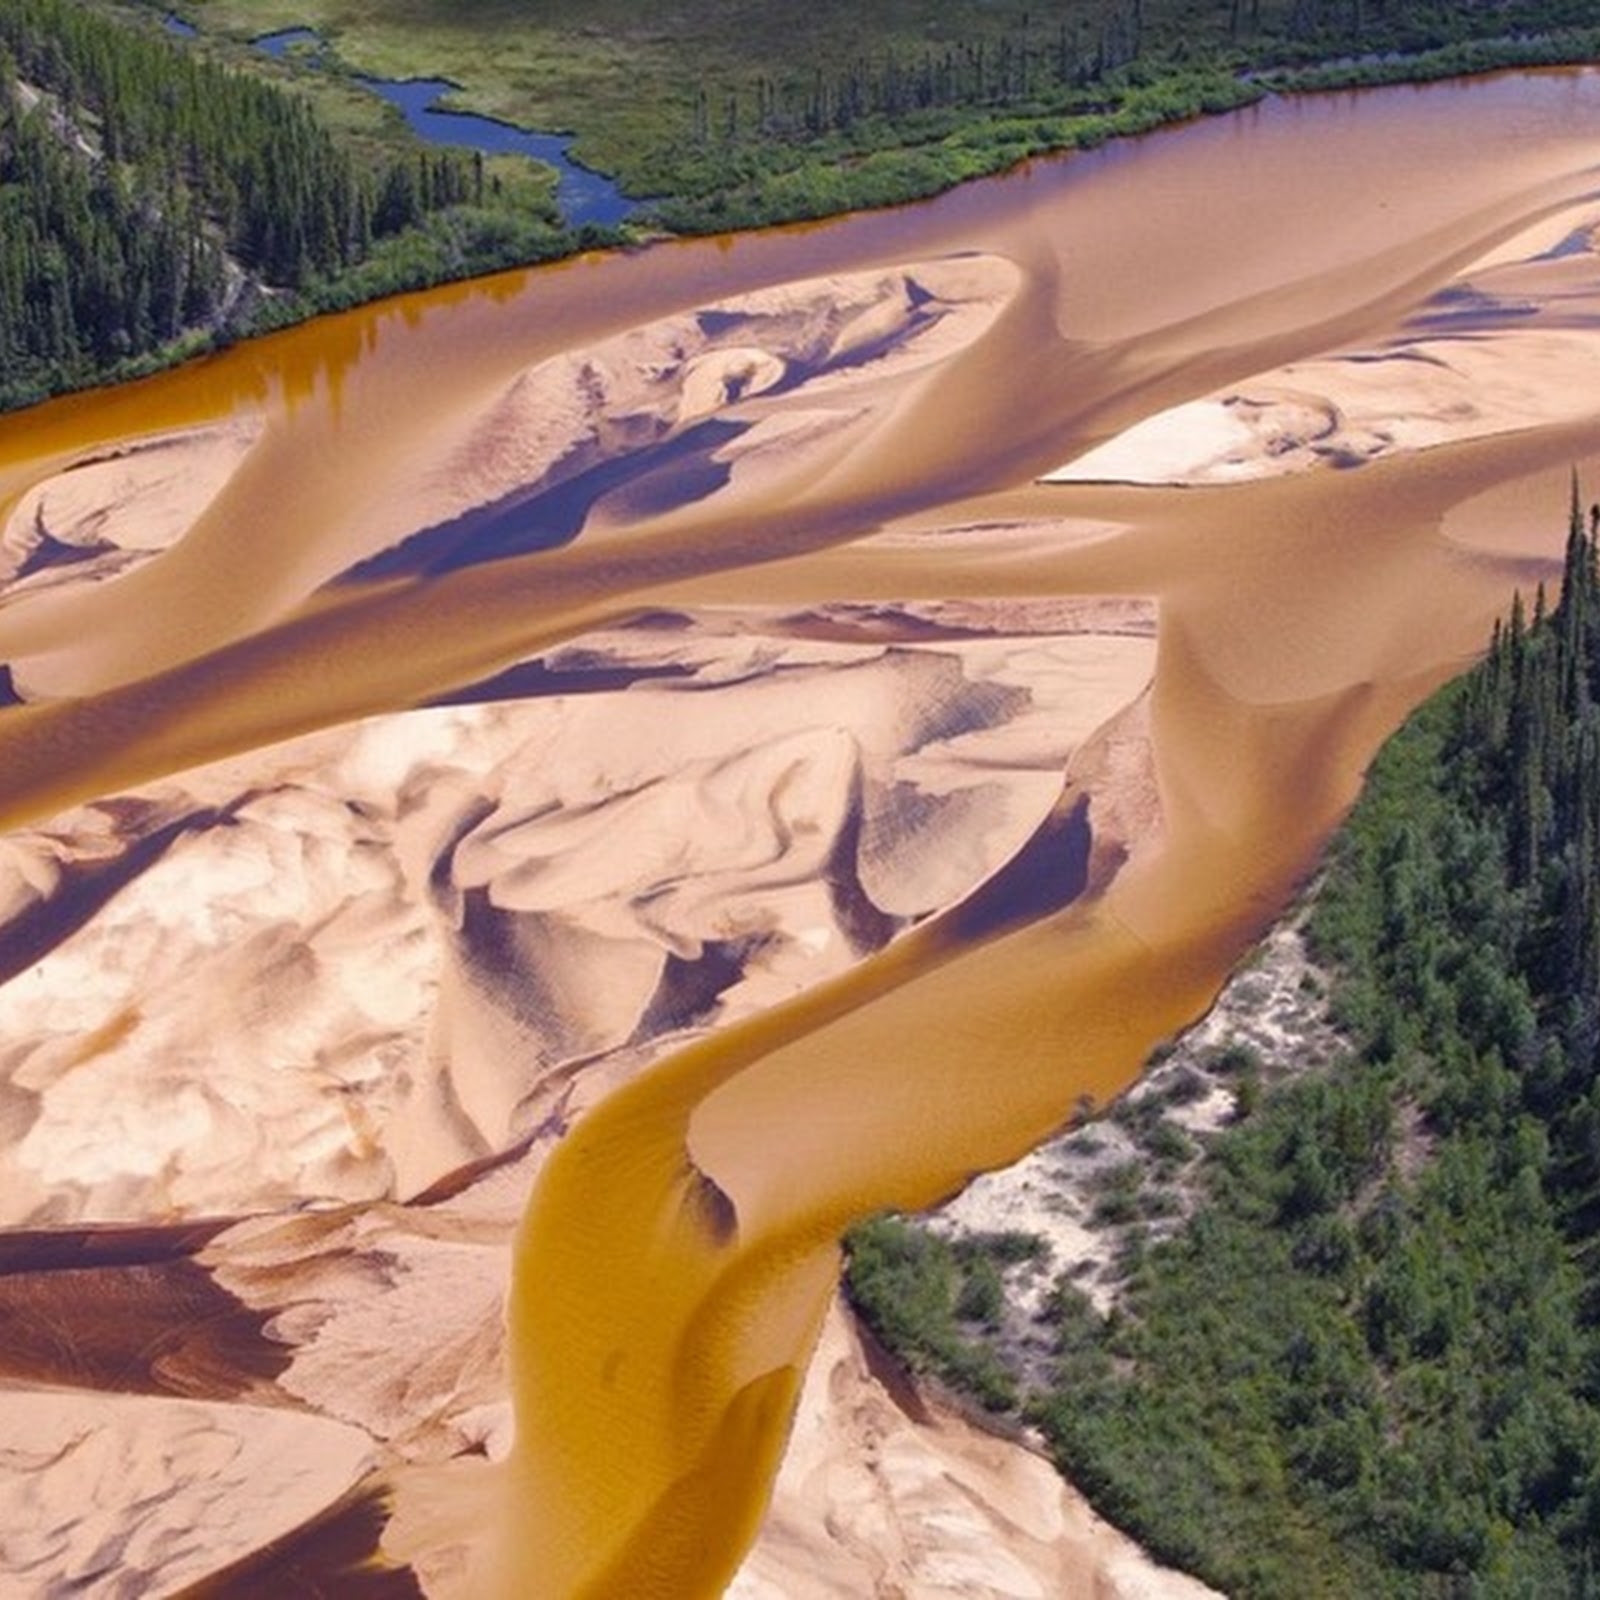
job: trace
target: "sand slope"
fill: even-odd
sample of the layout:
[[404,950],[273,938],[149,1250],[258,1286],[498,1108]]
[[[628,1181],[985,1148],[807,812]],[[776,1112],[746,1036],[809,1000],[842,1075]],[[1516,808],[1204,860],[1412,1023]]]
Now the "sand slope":
[[977,1596],[1006,1600],[1206,1600],[1217,1592],[1191,1578],[1156,1565],[1138,1547],[1099,1518],[1044,1459],[939,1410],[928,1410],[913,1394],[891,1392],[874,1372],[848,1314],[836,1306],[829,1316],[801,1398],[796,1429],[775,1487],[775,1502],[751,1556],[727,1592],[730,1600],[941,1600]]
[[[1080,1522],[1033,1457],[889,1410],[834,1332],[814,1365],[843,1225],[879,1205],[927,1205],[1127,1084],[1154,1038],[1195,1015],[1307,869],[1385,732],[1482,644],[1491,617],[1558,554],[1570,463],[1596,454],[1589,205],[1600,93],[1583,75],[1280,105],[840,226],[641,252],[368,308],[131,389],[37,410],[0,431],[7,593],[1,597],[0,862],[0,1375],[39,1408],[0,1494],[49,1536],[6,1545],[7,1581],[48,1592],[116,1552],[147,1587],[224,1563],[324,1501],[330,1517],[261,1556],[253,1594],[283,1593],[289,1570],[342,1595],[379,1542],[434,1594],[710,1594],[731,1579],[760,1523],[801,1393],[804,1419],[747,1591],[1072,1593]],[[1491,496],[1507,535],[1465,553],[1439,530]],[[1037,480],[1064,460],[1139,487]],[[261,1412],[283,1469],[270,1477],[250,1453]],[[81,1433],[82,1467],[51,1464]]]
[[975,613],[940,643],[805,637],[825,619],[730,618],[592,637],[540,665],[571,691],[633,679],[626,689],[425,709],[291,742],[100,802],[4,841],[0,870],[12,949],[40,946],[0,990],[0,1079],[7,1136],[0,1154],[0,1211],[11,1224],[185,1216],[326,1200],[410,1196],[459,1164],[507,1148],[536,1121],[553,1084],[583,1065],[670,1034],[748,1015],[846,966],[905,925],[965,895],[1021,843],[1057,795],[1061,766],[1099,720],[1140,691],[1152,667],[1151,618],[1122,634],[1018,632],[1017,615]]

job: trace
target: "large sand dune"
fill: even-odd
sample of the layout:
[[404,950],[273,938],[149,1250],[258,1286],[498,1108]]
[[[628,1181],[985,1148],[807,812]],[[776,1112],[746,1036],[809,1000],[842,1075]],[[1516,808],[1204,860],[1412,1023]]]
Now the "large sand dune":
[[653,626],[588,638],[536,665],[567,693],[416,710],[302,738],[96,802],[4,840],[5,939],[32,957],[0,991],[6,1138],[0,1157],[0,1214],[9,1225],[188,1217],[320,1201],[410,1197],[460,1165],[515,1145],[577,1069],[584,1100],[624,1050],[634,1071],[657,1040],[749,1016],[848,966],[907,926],[969,893],[1022,844],[1059,795],[1063,767],[1095,726],[1141,692],[1153,667],[1153,614],[1124,608],[1114,634],[1056,608],[1030,633],[1028,609],[972,607],[958,630],[904,616],[898,644],[828,616],[656,618]]

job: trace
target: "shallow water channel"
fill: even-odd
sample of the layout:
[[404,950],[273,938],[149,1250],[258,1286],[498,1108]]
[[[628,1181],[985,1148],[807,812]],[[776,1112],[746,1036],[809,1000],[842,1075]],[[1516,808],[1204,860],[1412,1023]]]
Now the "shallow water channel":
[[[1593,196],[1600,77],[1552,72],[1272,103],[968,187],[928,204],[808,228],[681,244],[454,286],[315,323],[131,388],[56,403],[0,424],[0,508],[65,465],[157,433],[252,417],[262,428],[244,464],[171,550],[122,579],[0,608],[0,659],[54,692],[0,713],[7,819],[16,824],[189,766],[360,717],[392,717],[599,628],[685,617],[689,628],[923,601],[1022,607],[1075,598],[1145,596],[1160,607],[1153,676],[1134,713],[1088,738],[1061,775],[1072,826],[1041,818],[1023,882],[913,927],[851,968],[747,1020],[688,1039],[577,1120],[540,1173],[519,1238],[510,1328],[518,1443],[479,1510],[501,1530],[480,1593],[715,1594],[758,1527],[847,1223],[877,1208],[925,1206],[1127,1086],[1154,1042],[1196,1015],[1310,870],[1381,741],[1422,697],[1472,659],[1511,592],[1551,572],[1563,539],[1567,470],[1600,454],[1600,413],[1332,468],[1203,487],[1039,482],[1045,472],[1164,410],[1334,352],[1364,363],[1428,333],[1476,344],[1507,328],[1495,305],[1468,306],[1458,276]],[[486,546],[359,568],[485,502],[476,486],[525,458],[529,476],[680,441],[707,411],[681,401],[663,435],[632,400],[582,410],[612,372],[668,369],[670,352],[742,331],[718,356],[751,372],[780,320],[811,383],[748,396],[732,381],[705,403],[736,427],[644,464],[683,477],[644,494],[626,474],[583,480],[541,538],[536,498],[498,489]],[[886,281],[872,325],[829,336],[881,355],[889,321],[910,329],[890,359],[818,364],[806,330],[859,278]],[[930,323],[928,279],[956,306],[959,268],[988,296],[984,319]],[[503,982],[512,940],[485,955],[484,986]],[[1072,894],[1041,892],[1039,875],[1070,869]],[[716,716],[715,700],[684,695],[681,716]],[[1085,867],[1084,826],[1105,849]]]

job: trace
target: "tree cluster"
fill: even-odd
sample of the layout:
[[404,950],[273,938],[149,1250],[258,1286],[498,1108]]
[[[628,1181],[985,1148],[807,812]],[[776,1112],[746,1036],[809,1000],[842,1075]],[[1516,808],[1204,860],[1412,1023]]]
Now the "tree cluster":
[[239,304],[248,307],[247,283],[293,292],[347,271],[370,255],[375,243],[481,191],[481,169],[452,152],[397,156],[377,171],[353,158],[299,96],[261,78],[230,70],[153,30],[66,0],[0,0],[0,404],[14,404],[96,377],[164,348],[188,331],[220,327]]
[[[1045,32],[1025,15],[1020,28],[993,41],[977,40],[908,56],[889,49],[881,58],[861,57],[840,70],[815,69],[808,79],[759,76],[754,83],[752,130],[764,138],[815,138],[830,132],[847,132],[860,121],[876,118],[892,122],[917,113],[946,108],[997,108],[1058,101],[1063,91],[1084,89],[1137,57],[1141,47],[1143,0],[1111,9],[1094,26],[1081,14],[1074,23],[1059,19]],[[719,119],[704,88],[698,98],[694,131],[702,144],[714,136],[737,138],[752,108],[730,94]]]
[[1245,1600],[1328,1595],[1583,1598],[1600,1592],[1600,917],[1595,855],[1600,829],[1600,592],[1593,513],[1586,527],[1575,493],[1560,604],[1518,602],[1479,667],[1427,705],[1379,756],[1361,801],[1332,847],[1311,923],[1316,947],[1337,975],[1331,1002],[1353,1045],[1347,1061],[1256,1097],[1202,1158],[1199,1207],[1171,1238],[1141,1243],[1141,1175],[1114,1197],[1126,1228],[1122,1308],[1105,1319],[1066,1281],[1054,1297],[1057,1382],[1022,1402],[1065,1469],[1102,1510],[1166,1558]]
[[[1080,112],[1112,107],[1127,87],[1153,83],[1176,72],[1249,66],[1260,72],[1334,58],[1348,71],[1397,65],[1405,59],[1486,42],[1507,46],[1592,27],[1593,20],[1575,0],[1437,0],[1428,6],[1399,6],[1391,0],[1224,0],[1202,7],[1175,7],[1160,0],[1111,0],[1094,8],[1042,6],[996,36],[981,36],[914,51],[891,47],[849,62],[776,76],[764,73],[737,89],[696,91],[694,138],[699,147],[755,138],[805,142],[848,133],[865,122],[912,127],[932,113]],[[1476,70],[1469,60],[1452,70]]]

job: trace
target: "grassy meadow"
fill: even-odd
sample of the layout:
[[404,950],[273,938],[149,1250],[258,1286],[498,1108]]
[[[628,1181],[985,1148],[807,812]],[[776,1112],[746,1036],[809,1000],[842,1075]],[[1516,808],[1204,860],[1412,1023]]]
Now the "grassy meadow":
[[[1276,89],[1321,88],[1600,58],[1600,28],[1586,0],[1061,0],[883,0],[870,6],[823,0],[792,9],[748,0],[232,0],[0,0],[13,49],[0,52],[0,208],[15,212],[0,238],[9,276],[0,276],[0,410],[171,363],[203,348],[380,296],[665,232],[716,233],[911,201],[1047,152],[1080,148],[1252,101]],[[359,76],[449,79],[455,108],[574,138],[571,154],[644,203],[621,227],[600,227],[562,214],[554,169],[521,155],[440,154],[414,138],[401,113],[355,82]],[[346,198],[331,209],[304,184],[277,182],[276,142],[217,125],[204,134],[232,175],[196,187],[182,178],[193,132],[173,120],[202,123],[223,89],[188,103],[184,86],[221,67],[254,83],[284,118],[296,101],[312,115],[321,173]],[[91,252],[102,271],[82,271],[97,185],[164,223],[158,261],[138,225],[102,230]],[[312,28],[326,46],[276,59],[251,44],[264,33]],[[241,196],[266,209],[280,249],[264,250],[242,225]],[[244,292],[223,296],[217,271],[191,271],[223,250]],[[337,219],[339,238],[302,251],[284,245]],[[120,297],[98,295],[101,280],[125,286]],[[42,95],[47,109],[30,122],[25,109]],[[169,18],[198,30],[180,41]]]
[[1585,59],[1597,49],[1592,13],[1570,0],[1518,0],[1492,7],[1451,0],[1421,6],[1348,0],[887,0],[869,6],[830,0],[793,8],[746,0],[173,0],[175,9],[210,34],[241,40],[302,24],[323,33],[345,66],[386,77],[441,76],[460,84],[459,106],[531,128],[574,133],[576,158],[618,179],[631,195],[655,197],[654,217],[674,230],[703,231],[819,215],[923,195],[1049,149],[1074,147],[1257,98],[1269,84],[1320,68],[1319,85],[1441,75],[1505,62]]

